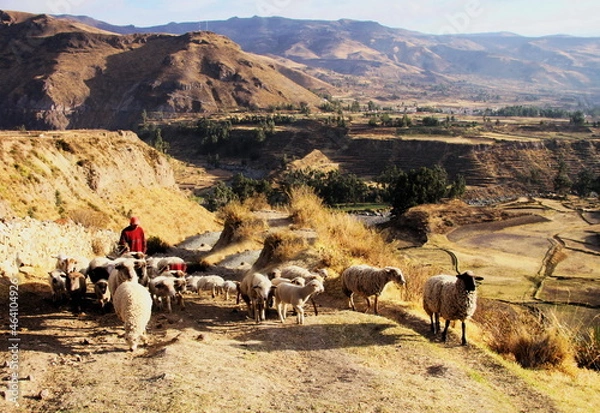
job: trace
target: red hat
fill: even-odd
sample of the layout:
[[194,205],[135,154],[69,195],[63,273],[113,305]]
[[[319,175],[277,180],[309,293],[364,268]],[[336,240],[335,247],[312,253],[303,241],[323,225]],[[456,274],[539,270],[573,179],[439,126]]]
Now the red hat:
[[131,217],[130,221],[130,225],[139,225],[140,222],[138,217],[134,216],[132,217]]

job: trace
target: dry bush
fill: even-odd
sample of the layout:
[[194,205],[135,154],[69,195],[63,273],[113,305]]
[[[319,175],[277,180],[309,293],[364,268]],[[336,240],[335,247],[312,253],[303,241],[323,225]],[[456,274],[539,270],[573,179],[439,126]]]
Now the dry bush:
[[309,227],[315,230],[318,235],[318,241],[321,246],[327,246],[320,249],[323,254],[321,261],[336,272],[340,272],[347,266],[355,262],[365,263],[376,266],[396,266],[402,268],[407,262],[399,255],[395,244],[387,242],[381,234],[374,230],[367,227],[361,222],[346,213],[331,210],[323,206],[322,202],[309,187],[301,187],[290,191],[290,214],[296,226],[303,227]]
[[293,221],[297,226],[304,227],[314,227],[320,217],[315,214],[318,211],[322,213],[325,209],[323,202],[315,193],[313,189],[305,186],[292,188],[289,195],[290,202],[289,203],[290,215]]
[[244,200],[243,205],[251,211],[257,211],[267,209],[271,209],[266,195],[261,193],[262,194],[256,194],[253,196]]
[[259,257],[254,265],[257,268],[263,268],[269,266],[291,261],[293,260],[306,249],[307,245],[306,240],[302,237],[296,235],[290,231],[281,231],[283,232],[270,233],[265,239],[263,248]]
[[102,212],[89,209],[78,209],[76,210],[69,211],[68,216],[72,221],[81,225],[87,228],[106,228],[109,222],[109,217]]
[[302,187],[290,191],[290,213],[296,226],[309,227],[315,230],[318,236],[317,252],[318,256],[318,266],[326,267],[339,274],[351,264],[362,263],[380,267],[391,266],[401,268],[407,280],[407,284],[401,291],[402,296],[405,301],[416,303],[420,303],[423,285],[426,279],[431,276],[436,269],[432,267],[425,267],[402,256],[395,242],[388,242],[382,234],[373,229],[366,227],[363,223],[344,212],[339,212],[326,208],[310,188]]
[[559,368],[569,359],[570,353],[570,344],[568,339],[558,328],[554,328],[544,331],[535,330],[533,331],[522,329],[519,335],[513,336],[512,348],[512,352],[516,360],[522,367],[529,368]]
[[109,251],[107,251],[104,242],[101,238],[93,238],[91,242],[91,246],[93,253],[97,256],[102,256],[106,255]]
[[575,355],[575,359],[579,367],[600,371],[600,326],[594,326],[574,333],[572,341]]
[[548,317],[536,310],[522,308],[493,300],[479,299],[478,308],[473,318],[482,328],[483,339],[492,350],[509,358],[513,359],[523,367],[528,368],[562,369],[572,358],[573,350],[570,343],[568,331],[563,328],[554,317]]
[[147,254],[149,255],[162,254],[166,253],[171,246],[167,242],[156,236],[150,236],[147,241]]
[[213,252],[221,249],[233,243],[241,242],[252,239],[258,234],[262,234],[266,228],[266,224],[264,220],[259,218],[250,211],[248,207],[238,202],[232,202],[219,210],[219,216],[224,222],[223,230],[219,239],[213,248]]

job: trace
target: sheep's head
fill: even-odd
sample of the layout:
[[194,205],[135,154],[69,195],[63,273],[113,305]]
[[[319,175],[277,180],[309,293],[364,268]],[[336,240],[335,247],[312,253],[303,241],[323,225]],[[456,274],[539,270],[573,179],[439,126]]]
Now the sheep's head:
[[173,282],[169,279],[170,280],[164,280],[157,282],[154,286],[155,289],[160,296],[166,296],[175,297],[176,293],[175,287]]
[[477,276],[476,277],[472,271],[467,271],[463,273],[456,276],[459,279],[463,282],[466,291],[474,291],[476,290],[477,282],[483,280],[483,277]]
[[85,277],[82,273],[74,271],[67,274],[66,282],[68,291],[74,292],[80,290],[85,290]]
[[324,281],[328,276],[329,275],[327,269],[323,268],[320,268],[316,270],[315,273],[323,278]]
[[138,276],[135,269],[135,264],[133,260],[129,259],[118,263],[115,268],[119,270],[123,276],[125,281],[137,281]]
[[182,293],[186,292],[187,288],[187,282],[185,278],[181,277],[177,278],[174,278],[173,281],[174,288],[177,292]]
[[315,294],[324,292],[324,287],[322,283],[318,280],[317,281],[316,279],[311,281],[306,285],[311,287]]
[[49,272],[48,271],[49,277],[53,286],[65,285],[67,275],[63,270],[59,269],[55,269]]
[[402,285],[406,284],[406,280],[403,275],[402,271],[398,268],[392,267],[386,267],[385,270],[387,274],[389,279],[400,285]]
[[274,269],[274,270],[268,273],[268,278],[271,280],[276,278],[280,278],[281,276],[281,270],[279,269]]
[[108,283],[106,280],[102,279],[98,281],[97,281],[94,286],[95,286],[95,290],[101,295],[105,295],[109,291],[108,288]]

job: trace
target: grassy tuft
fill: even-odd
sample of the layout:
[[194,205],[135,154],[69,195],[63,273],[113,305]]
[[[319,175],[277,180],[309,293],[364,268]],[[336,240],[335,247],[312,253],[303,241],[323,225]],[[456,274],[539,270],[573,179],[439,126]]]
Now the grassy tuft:
[[377,231],[367,227],[361,222],[350,215],[340,211],[335,211],[325,207],[320,199],[311,188],[301,187],[290,191],[290,214],[296,227],[311,227],[317,234],[317,242],[318,266],[326,267],[339,274],[346,268],[353,264],[363,263],[379,267],[392,266],[400,268],[407,279],[407,284],[402,293],[405,301],[420,302],[424,281],[430,276],[435,269],[430,267],[426,268],[410,261],[399,252],[396,243],[390,243]]
[[88,209],[76,209],[68,212],[68,217],[74,222],[82,225],[87,228],[105,228],[109,222],[109,218],[106,214],[99,211]]
[[600,326],[594,326],[575,333],[572,340],[575,353],[575,359],[579,367],[600,371]]

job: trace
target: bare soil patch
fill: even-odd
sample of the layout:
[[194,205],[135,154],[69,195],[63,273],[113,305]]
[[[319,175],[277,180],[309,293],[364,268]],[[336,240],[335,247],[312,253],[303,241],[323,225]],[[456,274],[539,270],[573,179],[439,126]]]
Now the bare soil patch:
[[271,313],[267,321],[259,325],[247,319],[244,310],[238,310],[234,302],[202,295],[187,295],[185,310],[175,309],[170,315],[156,310],[149,324],[149,344],[133,353],[126,350],[122,327],[114,313],[100,314],[90,302],[86,313],[75,315],[66,308],[55,308],[44,294],[24,290],[20,297],[21,312],[20,407],[3,401],[3,411],[70,412],[120,412],[124,409],[159,412],[256,412],[267,411],[290,412],[349,412],[404,411],[425,412],[441,409],[456,412],[486,411],[493,405],[496,412],[533,411],[558,412],[550,399],[533,389],[478,347],[461,348],[455,336],[445,345],[430,341],[427,324],[392,302],[382,302],[382,317],[343,310],[346,304],[324,294],[317,298],[321,306],[319,316],[309,315],[306,325],[299,326],[290,321],[282,326]]

